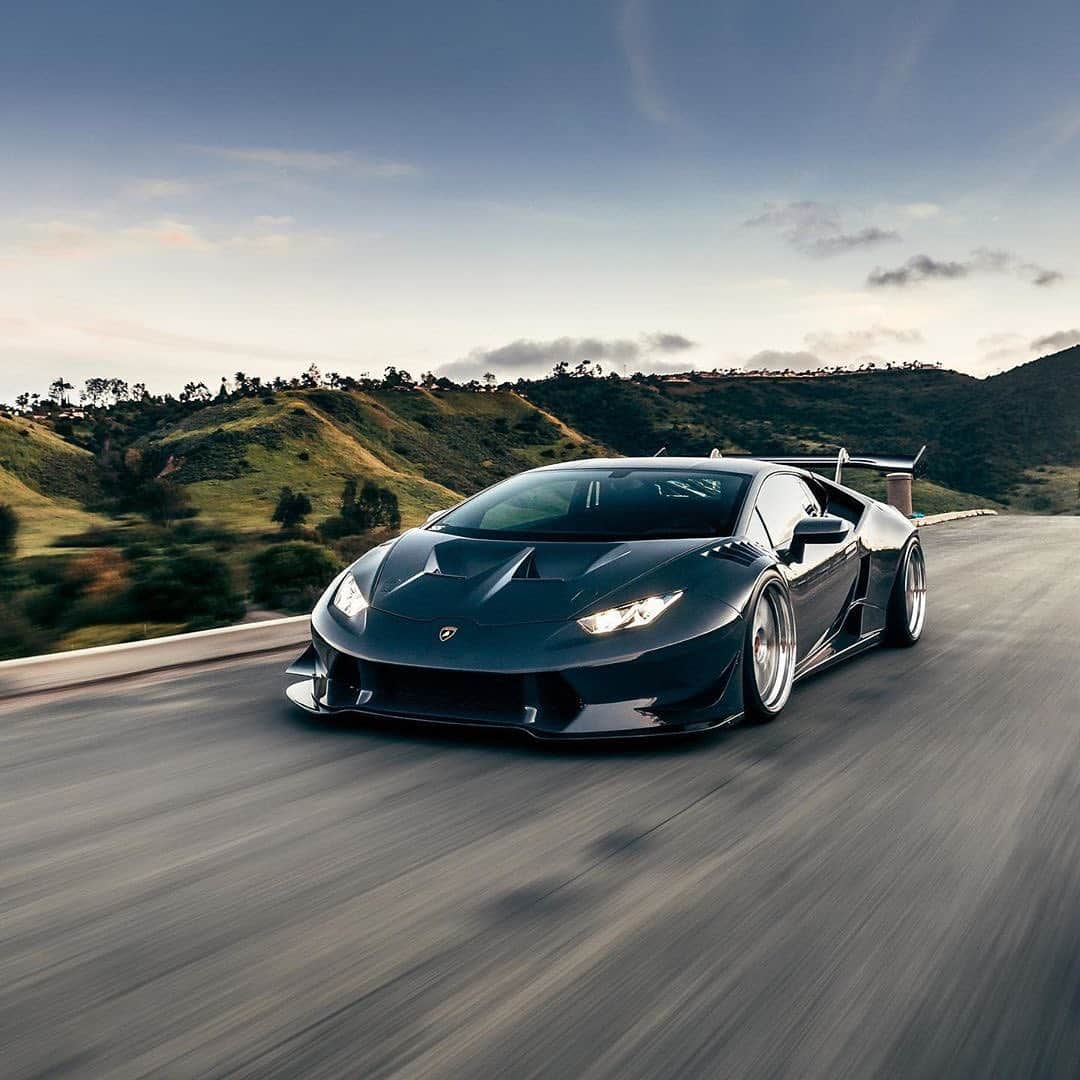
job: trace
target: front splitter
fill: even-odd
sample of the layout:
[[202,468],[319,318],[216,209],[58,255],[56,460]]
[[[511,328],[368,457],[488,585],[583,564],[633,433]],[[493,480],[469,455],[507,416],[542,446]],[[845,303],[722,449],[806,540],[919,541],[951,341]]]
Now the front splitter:
[[486,722],[453,717],[420,716],[366,708],[362,706],[329,708],[319,704],[314,697],[312,679],[304,679],[287,686],[286,695],[293,704],[310,714],[326,718],[350,715],[411,723],[478,730],[521,732],[540,742],[599,741],[645,738],[658,738],[699,734],[729,725],[740,718],[741,714],[728,715],[720,719],[683,728],[673,727],[622,728],[603,731],[555,732],[522,724]]

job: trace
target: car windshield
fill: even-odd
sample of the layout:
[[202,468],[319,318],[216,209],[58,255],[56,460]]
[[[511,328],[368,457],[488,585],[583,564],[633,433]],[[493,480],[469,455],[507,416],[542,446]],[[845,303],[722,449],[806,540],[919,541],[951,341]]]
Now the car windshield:
[[490,488],[442,517],[430,528],[469,537],[524,540],[625,540],[727,536],[732,533],[750,479],[746,476],[727,472],[639,468],[583,469],[528,472]]

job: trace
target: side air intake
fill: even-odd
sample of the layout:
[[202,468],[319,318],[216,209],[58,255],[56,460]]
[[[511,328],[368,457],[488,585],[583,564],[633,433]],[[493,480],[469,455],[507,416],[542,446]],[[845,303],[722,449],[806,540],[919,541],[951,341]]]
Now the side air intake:
[[726,559],[745,566],[749,566],[768,555],[764,550],[749,542],[740,540],[728,540],[719,545],[708,550],[705,554],[710,557]]

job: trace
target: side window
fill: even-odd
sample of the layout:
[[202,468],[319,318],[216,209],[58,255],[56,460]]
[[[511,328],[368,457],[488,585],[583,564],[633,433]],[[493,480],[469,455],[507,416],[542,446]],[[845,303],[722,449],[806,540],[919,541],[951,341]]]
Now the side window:
[[766,550],[771,549],[773,545],[763,523],[759,511],[755,508],[752,512],[745,530],[746,537]]
[[810,486],[800,479],[798,482],[805,492],[805,502],[806,516],[821,516],[824,512],[824,508],[822,500],[814,491]]
[[772,539],[772,546],[779,552],[788,548],[796,524],[805,517],[820,514],[820,506],[808,487],[796,476],[788,474],[778,474],[766,478],[758,495],[756,506]]

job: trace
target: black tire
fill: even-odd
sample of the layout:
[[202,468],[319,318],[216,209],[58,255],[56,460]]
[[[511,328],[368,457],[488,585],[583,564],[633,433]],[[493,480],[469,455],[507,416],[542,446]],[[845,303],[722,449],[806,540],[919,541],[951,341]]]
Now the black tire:
[[767,723],[781,712],[789,697],[794,675],[797,629],[786,584],[780,573],[770,572],[760,579],[746,607],[746,627],[742,661],[744,721],[753,724]]
[[890,596],[886,619],[885,638],[888,643],[897,647],[911,647],[919,640],[925,627],[926,607],[926,577],[925,558],[919,540],[914,537],[907,545],[901,555]]

